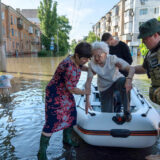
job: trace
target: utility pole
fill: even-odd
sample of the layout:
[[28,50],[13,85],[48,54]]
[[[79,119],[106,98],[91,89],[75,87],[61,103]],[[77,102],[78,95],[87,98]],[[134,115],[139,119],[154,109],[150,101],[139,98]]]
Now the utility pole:
[[1,4],[1,0],[0,1],[0,71],[2,72],[6,72],[6,56],[3,42],[3,38],[2,27],[2,19]]
[[58,34],[58,29],[57,32],[57,51],[59,55],[59,43],[58,40],[59,42],[58,37],[59,39]]

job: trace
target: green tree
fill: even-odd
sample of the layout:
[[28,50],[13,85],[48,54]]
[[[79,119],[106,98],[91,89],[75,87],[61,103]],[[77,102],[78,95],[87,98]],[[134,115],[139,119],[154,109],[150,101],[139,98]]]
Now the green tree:
[[71,52],[74,53],[75,48],[77,44],[76,40],[74,38],[71,43],[70,48]]
[[97,36],[96,36],[94,32],[90,31],[87,37],[84,38],[86,38],[86,42],[91,43],[97,40],[98,41],[100,41],[100,38]]
[[71,29],[71,25],[70,27],[69,22],[68,18],[67,18],[64,16],[58,16],[57,20],[58,24],[57,34],[55,36],[55,42],[57,43],[57,47],[56,47],[58,52],[55,53],[56,56],[62,56],[68,53],[69,49],[70,45],[69,47],[69,41],[68,43],[69,37],[69,33]]
[[48,51],[50,47],[51,37],[55,35],[57,30],[57,2],[54,2],[54,5],[52,0],[44,0],[40,2],[40,7],[38,7],[38,16],[40,20],[40,26],[42,33],[41,38],[42,46],[43,44]]

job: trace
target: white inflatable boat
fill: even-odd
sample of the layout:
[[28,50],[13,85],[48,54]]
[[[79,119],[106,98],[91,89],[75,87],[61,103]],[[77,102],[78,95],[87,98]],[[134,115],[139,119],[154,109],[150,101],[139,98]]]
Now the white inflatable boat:
[[90,99],[93,110],[89,110],[89,114],[85,114],[85,96],[75,96],[76,100],[77,108],[77,126],[73,127],[76,132],[86,143],[97,146],[119,147],[134,148],[145,148],[154,145],[159,137],[160,131],[160,116],[156,110],[151,105],[140,93],[135,87],[131,91],[131,103],[130,101],[132,120],[129,122],[121,121],[120,116],[121,119],[122,112],[118,113],[103,113],[100,108],[99,93],[96,86],[92,86],[92,93]]

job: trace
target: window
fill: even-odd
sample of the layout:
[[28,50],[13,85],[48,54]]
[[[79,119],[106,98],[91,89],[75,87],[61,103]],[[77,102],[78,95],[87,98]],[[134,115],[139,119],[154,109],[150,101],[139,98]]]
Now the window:
[[16,49],[19,49],[19,43],[16,43]]
[[17,38],[17,31],[15,29],[15,35]]
[[2,20],[4,20],[4,12],[2,12]]
[[11,24],[13,24],[13,16],[11,16]]
[[140,0],[141,4],[142,5],[146,4],[144,3],[148,1],[149,0]]
[[13,50],[15,48],[15,44],[16,43],[12,42]]
[[12,35],[13,37],[14,35],[14,29],[11,29]]
[[140,9],[140,15],[146,15],[148,13],[148,9]]
[[22,33],[18,32],[19,40],[21,38],[21,34]]
[[154,7],[154,12],[155,14],[159,14],[159,7],[155,8]]
[[14,20],[14,23],[16,26],[17,22],[16,17]]
[[127,24],[125,22],[124,27],[124,29],[127,29]]
[[120,14],[119,13],[119,6],[117,6],[115,12],[116,15]]
[[127,15],[127,12],[124,12],[124,17],[128,16]]
[[5,34],[5,29],[3,25],[2,27],[2,32],[4,36]]

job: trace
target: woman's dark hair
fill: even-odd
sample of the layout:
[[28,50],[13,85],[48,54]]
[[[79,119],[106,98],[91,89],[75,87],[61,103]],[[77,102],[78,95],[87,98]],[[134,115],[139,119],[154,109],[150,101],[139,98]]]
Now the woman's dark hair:
[[105,41],[104,42],[108,40],[112,35],[109,33],[104,33],[102,36],[101,41]]
[[86,58],[90,58],[92,56],[91,51],[91,45],[89,43],[85,42],[82,42],[78,44],[75,49],[75,53],[78,54],[79,59],[80,58],[85,57]]

